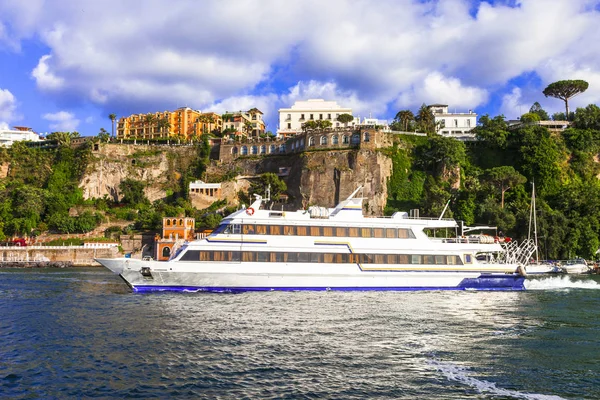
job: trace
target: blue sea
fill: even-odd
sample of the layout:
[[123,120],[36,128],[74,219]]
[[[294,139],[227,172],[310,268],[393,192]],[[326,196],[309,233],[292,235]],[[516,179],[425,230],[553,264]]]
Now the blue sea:
[[526,292],[276,292],[231,294],[173,293],[133,294],[119,277],[102,268],[72,269],[0,269],[0,397],[14,399],[114,398],[321,399],[600,399],[600,276],[576,278],[556,276],[528,281]]

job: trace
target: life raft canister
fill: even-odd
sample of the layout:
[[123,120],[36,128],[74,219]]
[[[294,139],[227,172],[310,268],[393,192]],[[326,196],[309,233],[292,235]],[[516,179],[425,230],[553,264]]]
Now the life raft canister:
[[246,212],[247,214],[251,216],[252,215],[254,214],[254,209],[251,207],[247,209]]

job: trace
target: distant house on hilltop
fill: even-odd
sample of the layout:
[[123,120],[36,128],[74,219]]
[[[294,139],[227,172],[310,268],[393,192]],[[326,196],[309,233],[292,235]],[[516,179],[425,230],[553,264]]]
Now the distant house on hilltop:
[[444,136],[448,136],[452,137],[457,136],[473,136],[471,130],[476,127],[477,119],[477,114],[470,110],[466,113],[452,113],[448,111],[448,105],[442,104],[434,104],[426,106],[433,113],[438,129],[437,133]]
[[18,126],[15,126],[14,129],[0,129],[0,147],[11,147],[14,142],[21,141],[27,141],[38,142],[42,141],[38,134],[34,132],[31,128]]
[[331,122],[333,128],[348,127],[358,125],[359,121],[356,117],[354,121],[347,123],[341,123],[336,119],[342,114],[348,114],[352,115],[352,109],[348,108],[342,107],[334,101],[326,101],[323,99],[311,99],[304,101],[297,101],[289,108],[285,108],[279,109],[279,124],[278,135],[286,137],[294,136],[302,132],[302,125],[307,121],[326,120]]

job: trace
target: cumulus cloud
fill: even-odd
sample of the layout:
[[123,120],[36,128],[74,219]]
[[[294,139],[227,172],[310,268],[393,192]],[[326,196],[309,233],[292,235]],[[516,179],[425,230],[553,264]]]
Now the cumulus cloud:
[[74,114],[70,112],[62,111],[54,113],[47,113],[42,116],[42,118],[51,122],[49,126],[53,131],[58,131],[69,132],[76,131],[79,124],[80,120],[76,118]]
[[15,97],[9,90],[5,89],[0,89],[0,129],[8,129],[10,123],[18,119],[16,112],[17,106],[17,102]]
[[510,93],[506,94],[502,97],[502,101],[500,109],[500,114],[504,115],[508,119],[515,119],[519,117],[525,113],[529,111],[532,103],[524,102],[521,89],[515,86]]
[[446,77],[438,72],[432,72],[426,76],[422,82],[413,86],[412,90],[403,93],[398,100],[397,105],[400,108],[412,105],[420,101],[425,104],[440,103],[449,105],[461,109],[472,109],[486,102],[488,97],[488,91],[481,88],[470,86],[465,86],[459,79],[451,77]]
[[[474,9],[470,0],[454,0],[419,2],[411,0],[381,0],[376,3],[347,0],[258,0],[204,1],[200,10],[195,2],[152,0],[136,3],[111,0],[100,2],[89,0],[37,1],[35,8],[28,2],[10,1],[0,3],[0,41],[15,42],[33,36],[39,37],[49,49],[31,73],[39,89],[55,96],[96,104],[107,110],[117,108],[130,110],[165,109],[186,105],[195,108],[219,107],[227,109],[247,108],[249,101],[257,101],[251,105],[273,110],[281,105],[290,106],[293,100],[320,97],[336,100],[362,114],[396,113],[398,106],[416,109],[423,103],[442,102],[457,108],[472,108],[486,103],[492,92],[505,88],[515,76],[536,70],[544,86],[553,80],[574,78],[562,75],[570,70],[578,72],[580,78],[595,82],[600,74],[600,55],[591,44],[599,41],[597,1],[583,0],[562,1],[530,0],[497,3],[481,2]],[[599,83],[580,100],[597,101],[600,97]],[[556,29],[567,21],[570,29]]]

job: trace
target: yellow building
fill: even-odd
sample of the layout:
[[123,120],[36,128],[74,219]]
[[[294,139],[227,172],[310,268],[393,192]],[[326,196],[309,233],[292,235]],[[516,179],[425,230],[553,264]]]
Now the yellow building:
[[182,107],[173,111],[169,111],[141,114],[134,114],[128,117],[121,117],[118,122],[117,129],[117,139],[124,139],[134,138],[143,139],[149,139],[170,138],[184,140],[189,140],[196,136],[200,136],[206,133],[220,132],[222,128],[222,120],[220,115],[211,112],[206,113],[186,107]]

